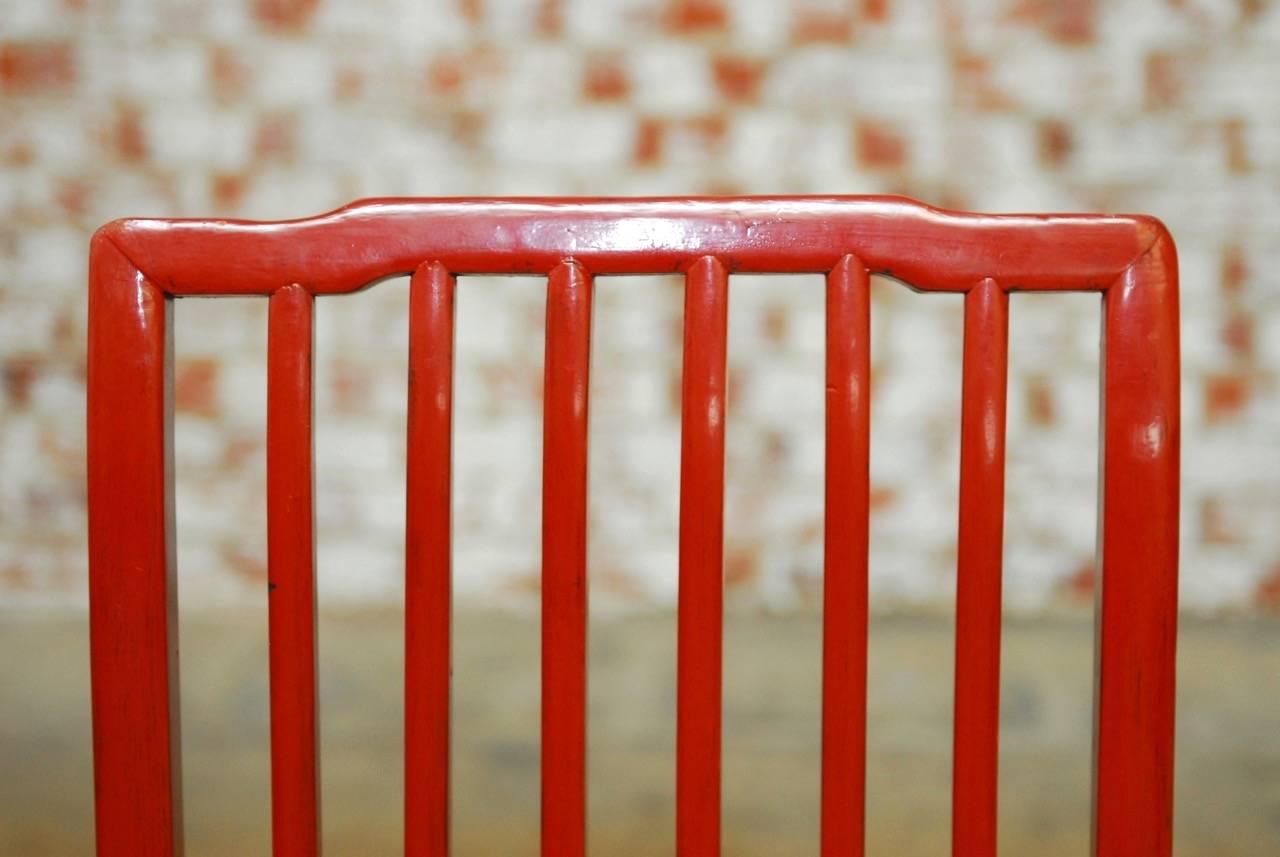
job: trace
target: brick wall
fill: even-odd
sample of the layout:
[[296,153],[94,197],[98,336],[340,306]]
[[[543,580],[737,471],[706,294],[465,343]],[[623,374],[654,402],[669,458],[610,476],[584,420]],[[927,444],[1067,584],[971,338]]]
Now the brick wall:
[[[317,213],[361,196],[477,194],[905,193],[939,205],[984,210],[1142,211],[1163,217],[1178,239],[1183,273],[1185,454],[1182,602],[1189,610],[1280,610],[1280,288],[1280,5],[1266,0],[1072,0],[361,0],[166,0],[0,0],[0,599],[24,604],[85,600],[83,418],[86,238],[98,223],[122,215],[285,217]],[[731,306],[727,581],[732,601],[784,607],[814,602],[821,582],[822,301],[818,280],[734,278]],[[592,592],[601,604],[669,603],[674,599],[680,314],[679,284],[657,279],[600,282],[595,333],[592,470]],[[1018,296],[1012,307],[1007,600],[1020,610],[1089,602],[1093,585],[1098,313],[1097,298]],[[457,590],[463,599],[528,605],[537,591],[542,292],[535,280],[465,280],[460,297],[457,423]],[[874,286],[873,591],[880,606],[937,604],[952,597],[961,303],[885,282]],[[318,312],[320,597],[336,601],[397,599],[400,590],[406,288],[397,280],[360,295],[323,301]],[[177,454],[182,596],[185,603],[248,603],[264,589],[263,461],[265,305],[248,300],[178,304]]]

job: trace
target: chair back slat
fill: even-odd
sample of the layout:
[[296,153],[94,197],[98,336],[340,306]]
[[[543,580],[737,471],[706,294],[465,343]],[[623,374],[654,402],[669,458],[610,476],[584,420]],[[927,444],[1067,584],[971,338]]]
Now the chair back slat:
[[995,857],[1000,689],[1001,586],[1003,542],[1008,324],[1008,296],[995,281],[987,277],[965,295],[960,451],[959,521],[956,613],[952,828],[954,855]]
[[313,296],[299,285],[287,285],[270,297],[268,316],[267,402],[267,491],[268,599],[272,820],[273,854],[277,857],[303,857],[318,854],[319,820],[316,613],[313,445]]
[[868,615],[868,572],[870,477],[870,278],[860,259],[846,255],[826,279],[826,367],[824,546],[821,837],[823,857],[862,857],[864,845]]
[[587,522],[587,443],[592,281],[580,266],[567,261],[553,269],[548,279],[544,376],[543,504],[542,527],[542,815],[542,854],[581,857],[585,852],[586,818]]
[[409,304],[409,363],[406,468],[405,636],[405,834],[405,857],[431,857],[449,852],[449,826],[452,573],[451,490],[455,278],[439,263],[424,263],[411,276]]
[[724,463],[726,388],[728,273],[715,257],[702,257],[687,271],[685,284],[682,383],[677,644],[676,818],[677,855],[719,854],[720,826]]

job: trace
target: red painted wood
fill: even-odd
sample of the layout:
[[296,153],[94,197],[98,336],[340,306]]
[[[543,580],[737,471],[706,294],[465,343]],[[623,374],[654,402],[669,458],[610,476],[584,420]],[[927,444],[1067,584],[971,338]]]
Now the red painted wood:
[[685,285],[680,501],[677,671],[677,854],[681,857],[703,857],[720,853],[720,824],[724,453],[726,386],[728,272],[714,257],[701,257],[689,269]]
[[110,238],[100,233],[91,243],[88,360],[88,522],[93,731],[97,848],[100,857],[182,854],[181,778],[178,697],[178,662],[171,450],[171,302],[122,254]]
[[592,281],[580,266],[568,261],[552,269],[548,284],[546,325],[542,548],[542,750],[541,853],[546,857],[581,857],[585,852],[586,812],[586,754],[587,582],[587,443]]
[[860,857],[864,852],[867,647],[868,637],[868,566],[870,415],[870,293],[868,273],[859,258],[847,255],[827,277],[826,310],[826,438],[824,587],[821,840],[823,857]]
[[1179,339],[1176,254],[1171,239],[1163,232],[1158,241],[1117,279],[1104,296],[1102,537],[1101,542],[1101,614],[1097,668],[1094,845],[1096,857],[1167,857],[1171,850],[1177,599],[1180,412],[1179,385]]
[[993,279],[984,279],[965,295],[956,624],[952,827],[954,856],[963,857],[996,857],[998,742],[1000,698],[1001,583],[1003,539],[1007,363],[1008,297]]
[[445,857],[449,854],[450,816],[451,544],[451,497],[452,399],[455,299],[455,278],[437,262],[421,265],[411,279],[409,309],[409,370],[407,446],[405,619],[405,857]]
[[317,759],[316,656],[312,418],[312,381],[313,297],[298,284],[281,288],[270,297],[268,324],[267,475],[270,709],[271,713],[272,823],[274,857],[313,857],[319,853],[319,788]]
[[1162,227],[1150,218],[1123,216],[961,214],[894,197],[780,197],[754,198],[602,200],[578,199],[388,199],[363,201],[322,217],[272,224],[230,221],[125,220],[106,227],[132,259],[144,259],[151,279],[175,294],[271,293],[281,282],[299,282],[315,293],[350,292],[383,277],[410,273],[425,259],[438,260],[454,273],[545,273],[570,256],[595,275],[684,271],[701,255],[716,256],[732,272],[829,272],[847,252],[857,255],[873,273],[891,274],[925,290],[966,291],[983,277],[998,275],[1008,289],[1102,290],[1155,239]]
[[920,290],[967,292],[967,325],[957,653],[956,852],[989,854],[994,842],[1002,431],[1005,293],[1023,290],[1097,290],[1106,302],[1102,581],[1096,736],[1095,852],[1102,857],[1168,854],[1170,840],[1178,489],[1178,354],[1176,262],[1171,240],[1159,221],[1137,216],[961,214],[891,197],[786,197],[723,199],[370,200],[320,217],[282,223],[124,220],[99,229],[91,251],[89,370],[89,503],[91,627],[98,853],[173,855],[181,850],[168,374],[167,297],[194,294],[271,294],[268,429],[274,835],[277,854],[315,854],[318,848],[310,361],[312,294],[355,291],[381,278],[421,269],[411,289],[414,321],[407,557],[406,848],[413,855],[447,850],[448,716],[448,431],[451,355],[437,345],[451,337],[452,273],[550,273],[546,448],[547,471],[546,592],[544,782],[546,851],[580,850],[583,810],[582,750],[585,647],[585,479],[572,465],[584,459],[590,274],[687,272],[681,499],[676,840],[681,855],[713,855],[719,847],[725,321],[728,271],[829,273],[828,514],[824,686],[823,853],[859,853],[864,798],[866,423],[865,378],[865,270],[901,278]]

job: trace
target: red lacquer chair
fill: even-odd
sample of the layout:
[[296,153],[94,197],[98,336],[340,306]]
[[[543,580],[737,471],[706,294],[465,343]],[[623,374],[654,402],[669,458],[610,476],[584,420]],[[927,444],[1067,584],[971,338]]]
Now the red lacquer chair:
[[388,200],[362,202],[318,218],[278,223],[125,219],[103,227],[91,242],[88,411],[90,581],[97,846],[102,857],[176,854],[182,852],[171,449],[171,298],[196,295],[260,295],[269,300],[267,459],[273,841],[276,857],[319,853],[312,442],[313,300],[411,272],[407,497],[405,851],[414,857],[447,854],[449,838],[450,472],[454,289],[457,274],[527,274],[547,278],[543,535],[542,854],[582,855],[585,837],[586,495],[588,364],[593,275],[682,272],[686,278],[680,503],[677,746],[677,854],[692,857],[719,853],[723,474],[726,319],[729,273],[821,273],[827,279],[825,547],[821,839],[825,857],[862,854],[866,699],[870,274],[888,274],[920,290],[965,294],[953,786],[953,853],[970,857],[995,854],[1007,313],[1011,292],[1095,290],[1103,294],[1101,593],[1096,671],[1093,851],[1101,857],[1157,857],[1170,854],[1178,522],[1179,412],[1177,273],[1174,247],[1162,224],[1147,217],[980,215],[944,212],[898,198]]

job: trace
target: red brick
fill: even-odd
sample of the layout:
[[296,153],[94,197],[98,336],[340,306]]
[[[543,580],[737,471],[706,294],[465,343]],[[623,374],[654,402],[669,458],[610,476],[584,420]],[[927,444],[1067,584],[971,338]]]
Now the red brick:
[[358,68],[347,66],[338,69],[335,73],[333,91],[334,99],[339,102],[351,102],[357,100],[364,94],[366,80],[364,72]]
[[765,340],[775,345],[781,345],[785,343],[789,328],[790,313],[786,307],[779,305],[770,305],[765,310],[762,316],[762,333]]
[[76,57],[72,44],[64,41],[44,42],[12,42],[0,43],[0,92],[8,94],[40,94],[63,91],[71,87],[77,80],[77,68]]
[[210,190],[214,207],[220,212],[229,212],[238,208],[248,188],[247,177],[242,173],[224,173],[220,172],[214,174],[210,180],[211,186]]
[[854,18],[852,10],[838,13],[811,9],[799,9],[792,23],[791,40],[793,44],[830,43],[844,44],[852,40],[854,33]]
[[272,112],[259,117],[254,139],[253,152],[255,159],[285,161],[292,160],[296,152],[296,139],[297,121],[295,116],[289,113],[278,113]]
[[748,194],[742,185],[727,179],[716,177],[707,177],[696,186],[694,191],[697,195],[726,197],[727,196],[741,196]]
[[589,59],[584,74],[583,88],[584,94],[588,99],[600,101],[614,101],[624,99],[631,93],[631,82],[625,68],[617,58],[612,56],[597,56]]
[[260,586],[268,581],[268,571],[265,557],[261,553],[248,550],[240,543],[225,544],[220,551],[221,557],[225,565],[233,574],[252,585]]
[[263,439],[261,435],[255,432],[233,434],[230,440],[226,443],[220,460],[221,466],[229,470],[248,466],[253,462],[261,460],[263,445]]
[[469,149],[478,149],[481,144],[487,121],[487,114],[482,112],[467,110],[457,110],[449,115],[449,129],[451,138],[460,146]]
[[445,96],[451,96],[456,94],[460,91],[465,80],[466,62],[462,57],[450,55],[436,58],[428,65],[427,74],[428,85],[434,94]]
[[749,547],[736,547],[729,550],[725,560],[724,571],[724,583],[727,589],[739,588],[754,583],[760,576],[759,551]]
[[142,121],[142,112],[137,105],[127,102],[120,102],[116,106],[108,147],[118,160],[126,164],[141,164],[147,160],[150,151]]
[[1082,603],[1090,603],[1093,599],[1097,580],[1096,565],[1092,560],[1085,560],[1063,581],[1062,591],[1069,600]]
[[3,381],[6,399],[11,407],[22,407],[29,404],[31,389],[39,376],[41,368],[41,361],[33,357],[17,357],[7,361],[4,366]]
[[875,120],[858,120],[855,129],[855,149],[858,161],[863,166],[874,169],[901,169],[907,164],[907,147],[906,140],[896,127],[886,122]]
[[[50,339],[51,343],[61,349],[80,348],[83,342],[84,331],[82,327],[83,318],[80,313],[68,307],[57,315]],[[75,378],[82,381],[86,378],[86,367],[82,362],[78,362],[76,366]]]
[[56,196],[57,203],[67,217],[72,220],[80,220],[86,217],[90,208],[91,185],[87,181],[77,178],[66,178],[60,180],[57,185]]
[[1234,526],[1220,498],[1210,497],[1204,499],[1200,505],[1200,536],[1202,543],[1209,545],[1241,545],[1244,541],[1243,534]]
[[1231,244],[1224,247],[1220,263],[1220,284],[1223,291],[1228,294],[1236,294],[1242,291],[1249,276],[1249,272],[1243,249],[1238,245]]
[[1208,423],[1218,423],[1239,416],[1248,404],[1252,394],[1252,386],[1248,378],[1239,374],[1210,376],[1206,381],[1204,393],[1203,408],[1205,418]]
[[255,18],[267,28],[286,30],[296,30],[305,27],[310,21],[319,6],[319,0],[255,0],[253,10]]
[[1259,608],[1269,611],[1280,612],[1280,562],[1277,562],[1265,576],[1259,582],[1254,593],[1253,602]]
[[1244,122],[1240,119],[1230,119],[1222,123],[1223,142],[1227,167],[1232,174],[1240,175],[1252,172],[1254,167],[1247,143]]
[[1039,159],[1045,167],[1056,169],[1064,166],[1074,150],[1074,141],[1071,129],[1065,122],[1055,119],[1040,120],[1037,126],[1037,136]]
[[214,45],[210,50],[208,60],[209,77],[215,98],[222,102],[232,102],[245,96],[248,92],[251,75],[242,61],[236,49],[227,45]]
[[722,55],[713,59],[712,68],[714,79],[720,94],[727,100],[733,102],[749,102],[757,100],[760,86],[766,67],[766,62],[757,59],[733,55]]
[[1241,19],[1243,23],[1251,23],[1257,18],[1261,16],[1270,6],[1270,0],[1239,0],[1239,6]]
[[1232,352],[1235,357],[1244,361],[1252,360],[1254,353],[1254,333],[1253,316],[1243,312],[1237,312],[1228,319],[1222,329],[1222,340]]
[[1148,55],[1145,65],[1145,105],[1147,109],[1157,110],[1179,107],[1183,101],[1185,84],[1181,67],[1181,59],[1176,55],[1163,52],[1156,52]]
[[5,150],[2,157],[3,164],[8,167],[23,168],[33,165],[36,160],[36,150],[29,140],[20,139],[11,143]]
[[0,567],[0,588],[8,592],[34,591],[37,587],[29,571],[24,567],[15,561]]
[[179,360],[174,368],[173,394],[175,412],[193,414],[201,416],[216,416],[218,409],[219,361],[211,358]]
[[1008,110],[1014,106],[1013,99],[992,82],[990,59],[986,57],[961,51],[952,55],[952,78],[958,102],[962,105],[986,111]]
[[721,0],[669,0],[666,17],[666,26],[672,31],[683,34],[689,34],[722,30],[728,26],[730,16]]
[[1024,0],[1012,9],[1010,19],[1035,26],[1041,29],[1056,41],[1066,44],[1083,44],[1093,41],[1096,36],[1097,0]]
[[545,38],[554,38],[562,35],[564,27],[564,17],[563,0],[539,0],[535,20],[536,33]]
[[785,434],[777,430],[769,430],[764,433],[762,464],[769,473],[779,473],[784,470],[790,456],[790,448]]
[[883,22],[887,20],[889,16],[889,0],[862,0],[861,7],[861,13],[864,18],[870,21]]
[[898,490],[890,486],[873,484],[869,491],[869,511],[874,512],[884,510],[896,504],[898,500]]
[[1050,385],[1044,378],[1033,377],[1028,379],[1026,388],[1028,421],[1033,425],[1043,427],[1049,427],[1055,424],[1057,417],[1056,406]]
[[681,129],[695,135],[706,148],[713,148],[723,142],[727,135],[729,127],[729,117],[721,113],[717,113],[689,118],[680,123]]
[[650,117],[640,119],[637,125],[636,137],[633,150],[632,161],[636,166],[645,167],[655,166],[662,160],[666,127],[664,120]]
[[483,92],[476,82],[498,77],[504,70],[504,61],[501,53],[489,47],[481,45],[466,50],[443,54],[435,57],[426,67],[426,82],[429,92],[434,96],[446,99],[454,99],[473,92]]

